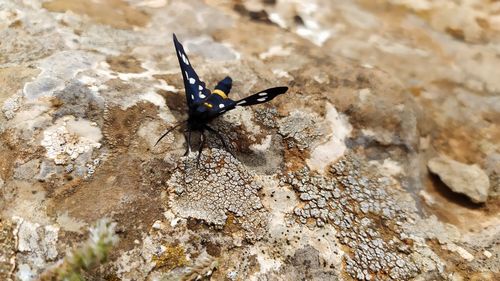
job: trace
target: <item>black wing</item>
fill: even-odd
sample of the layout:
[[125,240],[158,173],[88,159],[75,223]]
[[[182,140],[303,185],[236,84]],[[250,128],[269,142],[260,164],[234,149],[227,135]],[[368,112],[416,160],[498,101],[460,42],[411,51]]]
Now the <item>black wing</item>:
[[185,88],[187,103],[190,108],[195,104],[201,103],[207,97],[211,94],[210,90],[206,89],[204,82],[200,80],[198,76],[191,65],[188,57],[186,54],[182,45],[176,38],[175,34],[173,34],[173,39],[175,48],[182,74]]
[[242,99],[236,102],[235,106],[248,106],[262,103],[267,102],[271,100],[277,96],[285,93],[288,89],[288,87],[274,87],[276,88],[272,88],[261,91],[255,94]]
[[277,96],[285,93],[288,89],[288,87],[276,87],[261,91],[255,94],[242,99],[238,101],[234,101],[228,98],[221,100],[218,105],[211,109],[210,110],[210,116],[213,118],[218,116],[225,112],[233,109],[237,106],[249,106],[266,102],[271,100]]
[[210,111],[209,114],[210,118],[214,118],[222,114],[227,111],[234,109],[236,106],[236,102],[228,98],[225,99],[221,99],[214,107],[209,110]]

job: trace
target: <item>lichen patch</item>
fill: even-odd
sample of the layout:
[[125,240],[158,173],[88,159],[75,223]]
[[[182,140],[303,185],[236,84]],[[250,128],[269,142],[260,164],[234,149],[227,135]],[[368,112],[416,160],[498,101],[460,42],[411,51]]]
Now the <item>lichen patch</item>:
[[248,239],[253,240],[261,238],[267,227],[268,214],[261,203],[258,193],[262,187],[258,182],[255,175],[246,169],[240,162],[225,151],[214,148],[203,151],[198,168],[194,154],[188,158],[181,158],[177,168],[168,181],[169,189],[171,193],[169,204],[173,211],[179,215],[186,218],[190,217],[203,220],[218,227],[223,227],[229,215],[233,214],[238,224],[243,228]]
[[396,280],[405,280],[417,274],[417,267],[408,254],[412,243],[405,234],[401,234],[401,225],[410,219],[412,213],[396,204],[395,198],[386,189],[390,181],[374,174],[362,166],[358,160],[348,155],[330,167],[329,176],[322,176],[311,172],[306,168],[290,174],[281,183],[291,185],[296,191],[301,202],[294,210],[295,215],[301,223],[306,224],[315,223],[319,228],[331,223],[337,229],[339,242],[346,247],[346,254],[344,258],[346,272],[352,277],[360,280],[386,276]]
[[71,116],[66,116],[54,125],[48,128],[44,132],[44,136],[41,145],[45,147],[47,157],[54,160],[55,164],[67,164],[69,161],[77,159],[80,154],[92,152],[93,149],[99,149],[101,145],[100,141],[102,137],[100,129],[94,124],[86,120],[76,120]]

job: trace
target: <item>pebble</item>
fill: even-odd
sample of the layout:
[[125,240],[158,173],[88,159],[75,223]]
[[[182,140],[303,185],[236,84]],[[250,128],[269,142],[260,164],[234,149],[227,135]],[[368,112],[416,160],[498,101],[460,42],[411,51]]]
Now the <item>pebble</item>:
[[486,250],[484,251],[483,252],[484,256],[488,258],[491,258],[492,257],[492,253]]
[[153,229],[157,229],[157,230],[161,229],[161,222],[158,220],[157,220],[153,223],[152,227]]

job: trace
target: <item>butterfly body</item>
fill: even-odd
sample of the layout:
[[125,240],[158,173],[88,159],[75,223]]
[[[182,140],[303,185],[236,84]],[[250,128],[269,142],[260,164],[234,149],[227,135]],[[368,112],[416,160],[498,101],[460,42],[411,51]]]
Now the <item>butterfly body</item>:
[[[201,142],[199,150],[200,156],[205,140],[203,131],[207,130],[217,135],[225,147],[227,147],[220,133],[208,125],[212,120],[226,112],[233,109],[238,106],[248,106],[263,103],[271,100],[275,97],[286,92],[288,87],[277,87],[268,89],[237,101],[230,99],[229,94],[232,87],[232,80],[229,76],[218,82],[213,91],[207,89],[194,70],[185,52],[183,47],[174,34],[173,39],[185,87],[188,110],[187,131],[187,154],[191,151],[190,140],[192,131],[197,131],[201,132]],[[184,122],[173,127],[160,137],[157,143],[173,129],[184,123]]]
[[234,107],[235,103],[228,98],[229,92],[231,88],[232,84],[232,79],[229,77],[227,77],[218,83],[219,88],[216,86],[215,90],[203,100],[195,104],[189,108],[189,117],[187,121],[188,127],[190,130],[197,131],[201,131],[206,127],[204,126],[225,111],[222,110]]

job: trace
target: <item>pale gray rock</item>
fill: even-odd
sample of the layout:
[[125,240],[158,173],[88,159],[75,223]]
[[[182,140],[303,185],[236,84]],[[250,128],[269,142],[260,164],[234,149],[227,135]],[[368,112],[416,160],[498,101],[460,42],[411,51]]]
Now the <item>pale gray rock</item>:
[[486,202],[490,185],[488,175],[477,165],[468,165],[443,156],[430,159],[427,165],[431,172],[439,176],[442,181],[452,190],[455,192],[463,194],[469,197],[473,202],[480,203]]
[[14,175],[15,179],[26,180],[31,180],[35,178],[36,174],[38,171],[40,164],[39,160],[38,159],[34,159],[30,161],[27,161],[29,162],[23,164],[16,168]]
[[38,223],[25,220],[21,218],[17,218],[17,228],[14,232],[17,236],[17,251],[20,253],[18,257],[20,265],[25,265],[20,267],[25,269],[18,272],[18,277],[22,280],[33,280],[28,277],[23,278],[23,276],[27,276],[34,275],[42,269],[46,268],[51,261],[54,261],[58,254],[57,245],[59,229],[57,226],[51,225],[47,225],[43,226]]

